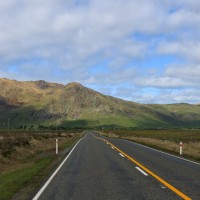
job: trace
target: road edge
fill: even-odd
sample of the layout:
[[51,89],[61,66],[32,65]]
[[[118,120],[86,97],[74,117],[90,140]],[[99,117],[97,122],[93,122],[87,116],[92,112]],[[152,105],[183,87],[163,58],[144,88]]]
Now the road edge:
[[153,147],[151,147],[147,145],[136,142],[128,139],[122,138],[109,137],[104,135],[100,135],[108,139],[115,139],[124,140],[124,141],[136,144],[140,146],[142,146],[149,149],[165,154],[179,159],[182,160],[195,164],[200,165],[200,162],[194,161],[191,159],[192,160],[182,157],[181,157],[175,154],[170,153],[167,151],[157,149]]
[[62,162],[61,163],[52,174],[43,185],[37,192],[32,199],[33,200],[38,200],[38,199],[50,183],[62,167],[68,159],[73,152],[76,147],[84,137],[80,138],[69,152]]
[[146,172],[153,177],[158,181],[163,184],[169,189],[175,193],[180,197],[186,200],[191,200],[191,198],[186,195],[178,189],[173,186],[169,183],[156,174],[139,162],[132,157],[127,154],[120,149],[112,143],[105,139],[100,137],[96,137],[106,143],[110,144],[112,148],[113,146],[118,152],[122,154],[129,160],[134,163]]

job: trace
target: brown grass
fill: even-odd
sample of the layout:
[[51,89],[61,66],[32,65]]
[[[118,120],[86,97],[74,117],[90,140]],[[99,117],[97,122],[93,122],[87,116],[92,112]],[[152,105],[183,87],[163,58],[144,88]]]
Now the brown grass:
[[[169,152],[179,155],[180,151],[179,141],[183,140],[184,141],[183,146],[183,156],[189,158],[200,161],[200,141],[194,137],[189,137],[189,132],[187,132],[187,136],[191,139],[185,139],[185,135],[183,133],[183,137],[182,139],[179,133],[177,134],[178,138],[177,140],[176,133],[174,133],[173,132],[173,137],[169,137],[169,139],[167,139],[167,131],[165,131],[165,134],[164,139],[159,139],[157,138],[161,138],[162,133],[159,131],[154,131],[154,135],[150,131],[151,136],[147,138],[148,132],[148,131],[139,135],[139,131],[138,130],[136,134],[132,133],[126,134],[123,135],[121,132],[119,133],[112,131],[111,133],[107,132],[108,133],[101,133],[104,135],[108,137],[119,138],[130,140],[135,142],[149,146],[155,148]],[[191,135],[194,135],[194,132],[192,130]],[[171,135],[172,135],[172,133],[169,131]],[[198,139],[199,137],[197,133]]]
[[38,158],[38,157],[50,155],[55,155],[55,139],[58,138],[59,144],[59,149],[62,149],[65,145],[68,142],[73,139],[77,137],[80,137],[80,134],[76,133],[69,133],[65,132],[59,133],[54,133],[48,132],[50,133],[16,133],[12,132],[14,133],[4,134],[6,133],[1,133],[0,138],[0,174],[3,173],[7,172],[14,171],[17,169],[23,168],[25,166],[30,165],[35,161],[33,160]]
[[[16,132],[4,133],[0,132],[0,177],[1,181],[0,188],[1,190],[0,195],[0,199],[4,199],[23,200],[30,199],[30,195],[38,188],[44,179],[51,174],[63,159],[66,154],[71,146],[84,134],[81,133],[57,132]],[[55,156],[55,144],[56,138],[58,138],[59,148],[59,154]]]

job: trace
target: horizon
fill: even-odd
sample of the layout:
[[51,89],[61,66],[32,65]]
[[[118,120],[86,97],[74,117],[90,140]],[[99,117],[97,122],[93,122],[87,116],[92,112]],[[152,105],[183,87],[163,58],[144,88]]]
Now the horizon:
[[199,104],[200,100],[199,88],[200,76],[200,61],[199,57],[200,47],[200,38],[199,17],[200,4],[198,0],[173,1],[145,0],[116,0],[112,0],[105,2],[98,0],[72,0],[68,1],[58,0],[49,0],[29,2],[22,0],[9,0],[0,3],[0,25],[1,29],[0,36],[0,76],[11,80],[28,81],[44,80],[50,82],[65,84],[72,82],[76,82],[101,93],[129,101],[147,104],[170,104],[182,102],[192,104]]

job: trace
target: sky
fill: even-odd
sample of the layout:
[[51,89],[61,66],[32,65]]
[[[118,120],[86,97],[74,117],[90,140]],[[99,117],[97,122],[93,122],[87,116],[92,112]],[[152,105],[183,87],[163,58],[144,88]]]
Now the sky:
[[140,103],[157,103],[161,104],[172,103],[200,103],[200,0],[194,0],[80,0],[36,0],[32,1],[22,0],[5,0],[0,2],[0,77],[22,81],[35,80],[42,80],[66,84],[70,82],[78,82],[101,93]]

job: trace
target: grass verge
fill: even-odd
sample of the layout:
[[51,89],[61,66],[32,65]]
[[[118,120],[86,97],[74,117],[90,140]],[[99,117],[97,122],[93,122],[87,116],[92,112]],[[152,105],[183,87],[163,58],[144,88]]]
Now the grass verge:
[[52,156],[48,156],[48,157],[40,159],[36,161],[31,165],[18,170],[0,175],[0,199],[5,200],[11,199],[14,193],[15,193],[21,188],[29,182],[33,177],[37,175],[48,165],[52,162],[53,158]]
[[[4,164],[3,170],[0,174],[0,200],[10,200],[8,199],[16,200],[21,200],[30,199],[36,189],[39,188],[43,181],[55,170],[66,154],[75,143],[81,138],[81,134],[75,134],[70,137],[64,138],[59,138],[59,155],[55,155],[54,147],[55,143],[54,139],[39,140],[31,142],[31,146],[20,147],[20,151],[15,151],[9,160],[8,164]],[[21,158],[22,152],[29,151],[33,149],[40,149],[38,154],[38,151],[34,151],[35,153],[30,157],[29,153],[25,157]],[[44,142],[46,149],[41,149],[40,146],[44,146]],[[8,170],[5,170],[7,165]],[[15,165],[11,167],[10,165]]]
[[141,144],[160,150],[176,155],[179,155],[180,149],[179,143],[183,141],[183,153],[182,157],[183,157],[196,161],[200,162],[200,134],[199,130],[147,130],[145,130],[140,131],[120,131],[104,132],[103,135],[110,137],[124,139],[132,141]]

